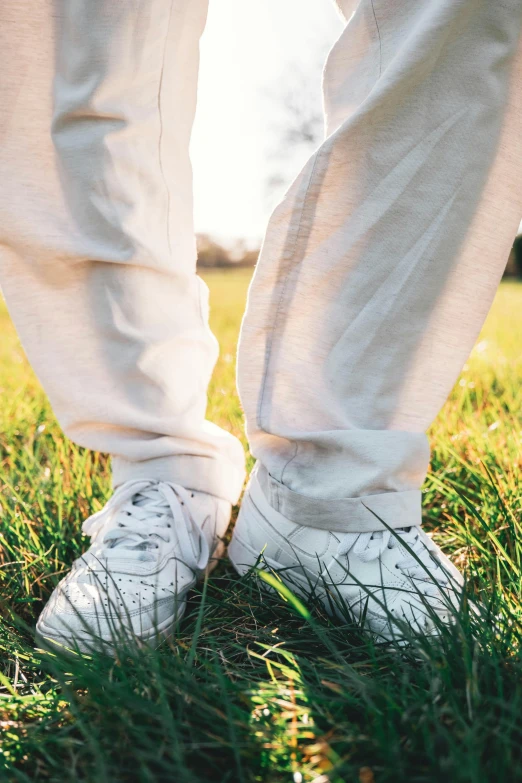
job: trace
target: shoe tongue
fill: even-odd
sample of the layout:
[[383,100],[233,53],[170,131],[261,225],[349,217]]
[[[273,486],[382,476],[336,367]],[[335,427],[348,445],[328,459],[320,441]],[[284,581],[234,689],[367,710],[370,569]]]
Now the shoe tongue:
[[[406,535],[411,533],[413,529],[411,526],[406,528],[396,528],[391,531],[392,536],[396,537],[396,535],[400,535],[401,537],[406,534]],[[388,530],[377,530],[372,533],[372,538],[382,538],[387,531]]]
[[155,497],[153,498],[148,494],[136,493],[138,494],[134,495],[131,501],[132,505],[142,508],[147,506],[152,505],[156,507],[161,506],[166,510],[168,509],[168,505],[165,499],[159,493],[155,492]]
[[417,538],[414,528],[410,527],[406,528],[400,528],[395,531],[399,537],[399,541],[402,540],[410,545],[415,542]]
[[[158,536],[153,534],[150,538],[142,539],[139,533],[132,531],[132,521],[130,525],[125,524],[121,531],[121,537],[113,540],[108,548],[111,550],[123,550],[135,552],[145,552],[150,549],[155,547]],[[138,493],[132,499],[131,504],[138,508],[146,509],[149,505],[154,507],[155,511],[151,516],[151,522],[153,519],[156,525],[160,522],[163,515],[166,515],[169,511],[168,505],[158,493],[154,493],[158,497],[151,498],[149,495]],[[161,516],[157,516],[159,512]]]

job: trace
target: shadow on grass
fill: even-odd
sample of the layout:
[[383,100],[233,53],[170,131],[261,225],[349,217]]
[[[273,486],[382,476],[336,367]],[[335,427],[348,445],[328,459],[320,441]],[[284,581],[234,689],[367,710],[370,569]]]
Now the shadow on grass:
[[314,596],[306,605],[283,590],[267,592],[264,580],[254,571],[239,581],[223,563],[205,592],[194,592],[189,611],[171,640],[152,650],[129,639],[122,643],[114,659],[99,654],[65,656],[33,649],[32,629],[5,609],[0,636],[5,666],[1,684],[2,760],[4,779],[16,781],[178,781],[190,783],[232,781],[359,781],[362,768],[377,781],[479,781],[520,779],[522,684],[519,617],[506,611],[506,601],[492,589],[490,602],[477,613],[462,611],[456,624],[443,629],[440,637],[429,642],[415,637],[406,648],[380,643],[367,636],[350,617],[331,619]]

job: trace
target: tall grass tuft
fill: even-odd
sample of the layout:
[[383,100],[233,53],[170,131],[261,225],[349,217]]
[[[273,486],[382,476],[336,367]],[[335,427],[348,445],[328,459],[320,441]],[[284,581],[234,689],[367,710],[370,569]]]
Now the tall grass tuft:
[[[312,597],[306,604],[283,590],[267,590],[264,578],[254,571],[240,580],[223,560],[205,588],[194,591],[185,617],[172,639],[156,650],[144,649],[131,640],[121,645],[117,657],[61,655],[34,647],[34,620],[54,586],[85,545],[79,529],[84,518],[101,507],[110,493],[108,465],[104,457],[84,451],[63,438],[42,392],[28,366],[5,310],[0,310],[0,382],[2,405],[0,412],[0,780],[57,782],[176,781],[180,783],[400,783],[522,781],[521,516],[519,480],[522,458],[522,285],[502,284],[489,320],[445,407],[432,428],[433,465],[424,489],[425,526],[467,575],[469,593],[479,612],[464,610],[436,643],[419,640],[400,650],[367,637],[349,615],[332,620]],[[243,437],[242,416],[234,388],[235,343],[249,276],[248,270],[207,274],[213,300],[212,321],[223,352],[209,394],[209,417]]]

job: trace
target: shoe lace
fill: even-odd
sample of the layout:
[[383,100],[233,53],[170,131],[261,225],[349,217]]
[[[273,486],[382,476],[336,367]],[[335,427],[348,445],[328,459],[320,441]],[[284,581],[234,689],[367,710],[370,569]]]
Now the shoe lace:
[[379,559],[387,548],[393,549],[405,543],[409,549],[402,560],[397,561],[396,566],[399,570],[411,579],[425,582],[422,592],[427,595],[438,595],[441,588],[447,588],[449,584],[449,576],[434,557],[436,550],[435,545],[421,538],[419,527],[397,528],[393,532],[388,530],[363,533],[356,533],[346,534],[341,541],[337,551],[339,557],[346,556],[351,550],[362,562],[369,562]]
[[170,482],[130,481],[118,488],[103,509],[85,520],[82,527],[84,533],[102,544],[100,556],[105,558],[137,556],[141,559],[153,559],[152,550],[159,549],[161,541],[169,543],[175,535],[179,546],[182,560],[188,566],[196,570],[205,570],[210,556],[208,541],[201,529],[194,520],[190,512],[190,496],[185,488]]

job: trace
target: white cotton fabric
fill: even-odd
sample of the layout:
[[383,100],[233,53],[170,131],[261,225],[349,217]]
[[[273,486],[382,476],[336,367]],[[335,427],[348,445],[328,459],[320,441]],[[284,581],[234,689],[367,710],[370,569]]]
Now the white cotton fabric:
[[156,478],[237,501],[244,481],[244,455],[240,442],[205,419],[207,385],[219,350],[208,326],[208,291],[195,272],[196,252],[193,232],[191,168],[188,150],[196,99],[198,42],[206,17],[206,3],[193,0],[148,0],[143,3],[115,0],[1,0],[0,15],[0,284],[29,358],[67,435],[84,446],[112,454],[115,484],[132,479]]
[[[259,479],[268,500],[281,514],[302,524],[351,532],[370,529],[377,516],[396,527],[419,523],[421,487],[430,457],[425,431],[446,398],[487,314],[522,214],[521,1],[508,0],[338,0],[348,22],[328,59],[324,77],[326,137],[273,214],[250,293],[239,353],[239,386],[252,450],[259,463]],[[244,457],[239,441],[205,420],[207,385],[218,351],[207,324],[207,291],[195,273],[189,140],[196,99],[199,39],[207,14],[207,0],[88,0],[2,0],[0,16],[0,283],[26,350],[66,433],[82,445],[112,454],[115,483],[152,477],[237,501],[244,479]]]
[[425,432],[446,399],[475,340],[492,301],[522,215],[522,82],[520,38],[521,0],[354,0],[339,4],[353,14],[329,56],[324,75],[326,140],[311,158],[272,217],[250,293],[239,353],[239,383],[252,451],[260,462],[259,479],[272,506],[286,517],[307,525],[350,531],[379,527],[376,514],[390,526],[415,524],[421,517],[421,488],[430,458]]

